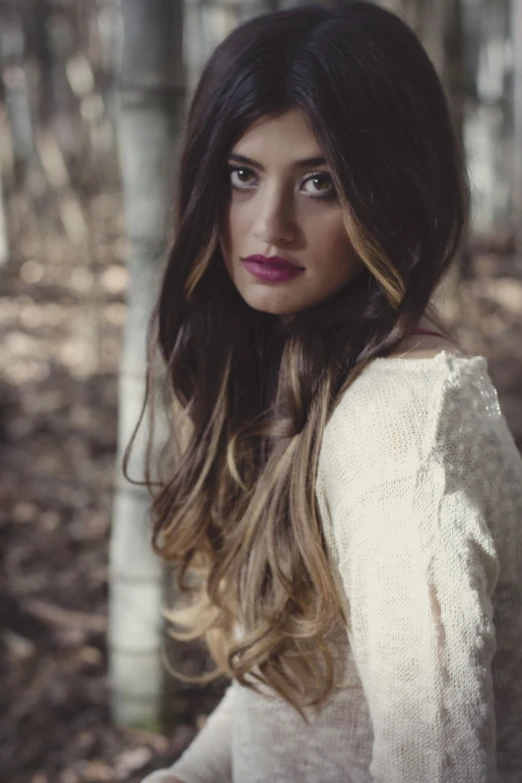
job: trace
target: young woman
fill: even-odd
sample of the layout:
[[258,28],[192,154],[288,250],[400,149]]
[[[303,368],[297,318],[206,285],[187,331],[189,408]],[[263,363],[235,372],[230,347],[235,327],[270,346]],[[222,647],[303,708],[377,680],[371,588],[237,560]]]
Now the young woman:
[[154,322],[173,397],[179,445],[154,506],[154,543],[160,554],[174,564],[188,600],[173,613],[178,638],[205,637],[219,673],[230,676],[232,684],[196,739],[172,768],[151,774],[146,783],[509,783],[522,782],[522,463],[503,416],[483,357],[465,355],[445,328],[431,298],[454,257],[468,223],[468,190],[465,169],[439,79],[415,35],[395,16],[372,3],[354,2],[335,8],[313,5],[261,16],[240,26],[214,51],[190,107],[180,171],[175,236]]

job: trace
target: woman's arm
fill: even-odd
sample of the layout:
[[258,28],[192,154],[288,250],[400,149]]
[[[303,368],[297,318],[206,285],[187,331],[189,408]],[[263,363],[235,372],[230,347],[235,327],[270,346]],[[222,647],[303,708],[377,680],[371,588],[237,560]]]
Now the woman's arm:
[[495,647],[492,596],[499,570],[495,547],[478,501],[469,497],[464,489],[453,486],[450,492],[444,466],[433,460],[406,476],[398,470],[380,479],[355,498],[344,499],[331,517],[341,553],[340,571],[349,606],[349,639],[369,708],[374,736],[370,773],[375,783],[491,783],[496,780],[496,745],[494,703],[491,665]]
[[232,721],[234,705],[234,697],[237,685],[234,681],[226,691],[222,699],[209,717],[204,726],[189,746],[181,756],[170,768],[157,771],[146,777],[141,783],[231,783],[231,751]]

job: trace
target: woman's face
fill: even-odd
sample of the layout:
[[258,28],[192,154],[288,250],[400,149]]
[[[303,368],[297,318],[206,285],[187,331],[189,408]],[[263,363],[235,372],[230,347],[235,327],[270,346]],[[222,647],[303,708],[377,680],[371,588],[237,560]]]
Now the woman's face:
[[[341,208],[335,197],[332,179],[320,148],[305,115],[299,109],[293,109],[278,117],[262,119],[250,127],[233,148],[229,158],[230,198],[225,225],[220,241],[226,267],[235,286],[248,305],[257,310],[282,316],[291,315],[324,301],[350,282],[363,267],[350,242],[343,225]],[[272,277],[286,274],[280,272],[270,273],[263,263],[257,266],[244,261],[254,255],[279,258],[294,262],[300,270],[285,279],[264,279],[268,274]],[[265,277],[256,276],[256,270]]]

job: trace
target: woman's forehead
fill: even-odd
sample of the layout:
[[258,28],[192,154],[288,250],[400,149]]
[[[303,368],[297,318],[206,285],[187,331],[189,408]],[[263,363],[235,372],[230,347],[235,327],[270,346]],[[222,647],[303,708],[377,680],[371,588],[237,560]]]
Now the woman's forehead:
[[276,161],[283,161],[290,165],[306,165],[311,159],[322,158],[323,154],[320,145],[306,116],[300,109],[292,108],[277,116],[262,117],[249,127],[234,146],[232,152],[255,161],[263,162],[260,158]]

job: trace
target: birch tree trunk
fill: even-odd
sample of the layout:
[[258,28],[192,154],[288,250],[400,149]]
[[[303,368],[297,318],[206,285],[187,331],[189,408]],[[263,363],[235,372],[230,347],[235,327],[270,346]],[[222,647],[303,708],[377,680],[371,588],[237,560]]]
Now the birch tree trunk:
[[37,157],[35,143],[33,121],[25,62],[26,48],[25,31],[20,7],[12,3],[7,3],[0,7],[0,61],[2,69],[4,96],[13,152],[15,178],[18,184],[23,185]]
[[8,257],[7,227],[4,208],[3,189],[1,171],[0,172],[0,267],[4,265],[7,261]]
[[238,19],[236,4],[224,3],[219,0],[185,0],[184,9],[184,60],[187,82],[187,91],[189,95],[193,93],[205,62],[215,48],[228,34],[236,26]]
[[[426,36],[426,48],[440,76],[447,98],[455,132],[460,144],[464,148],[465,98],[466,87],[465,70],[465,45],[462,21],[461,0],[446,0],[440,4],[435,4],[434,8],[439,8],[433,25],[430,24],[429,5],[425,0],[423,28]],[[458,321],[461,310],[461,286],[463,271],[463,255],[459,252],[435,294],[434,299],[443,316],[453,323]]]
[[522,249],[522,3],[518,0],[512,0],[511,16],[513,70],[513,106],[514,120],[513,169],[514,173],[512,211],[512,221],[514,228],[516,245],[519,253]]
[[115,98],[115,74],[119,74],[121,69],[123,37],[122,20],[118,5],[112,0],[106,0],[99,7],[97,13],[97,20],[101,51],[101,62],[105,76],[102,86],[102,94],[110,125],[113,139],[116,135],[117,123],[117,102]]
[[[401,17],[416,33],[422,42],[443,84],[450,106],[455,129],[462,142],[463,136],[464,98],[465,85],[464,80],[464,45],[461,15],[461,0],[439,0],[435,4],[429,0],[382,0],[381,4]],[[457,257],[435,293],[434,301],[443,316],[453,323],[458,318],[460,305],[461,260]]]
[[[242,22],[248,19],[261,14],[277,11],[280,6],[278,0],[240,0],[237,6],[238,17],[238,21]],[[293,1],[292,5],[297,5],[297,3]]]
[[[159,721],[162,668],[160,657],[162,622],[162,568],[150,546],[149,493],[124,481],[121,470],[121,458],[138,418],[145,391],[145,343],[147,323],[156,297],[165,244],[165,219],[171,203],[175,146],[183,111],[182,24],[182,0],[122,0],[124,42],[119,101],[119,144],[126,224],[130,246],[128,258],[129,282],[127,320],[122,361],[120,369],[118,455],[110,553],[110,669],[113,719],[117,724],[157,727]],[[143,480],[145,455],[145,429],[143,425],[134,447],[129,472],[133,479]]]
[[275,11],[279,8],[291,7],[300,4],[295,0],[185,0],[184,42],[185,62],[188,94],[193,93],[204,64],[214,49],[234,28],[237,24],[259,14]]
[[[511,68],[512,50],[510,43],[510,18],[507,0],[462,0],[463,18],[468,49],[468,80],[470,88],[465,121],[465,134],[470,174],[474,196],[474,217],[473,228],[476,235],[487,236],[507,229],[509,220],[509,206],[512,189],[512,161],[510,153],[510,127],[512,122],[510,101],[506,100],[506,85]],[[513,20],[516,13],[520,14],[520,0],[514,0],[513,5]],[[520,57],[515,47],[513,55]]]

